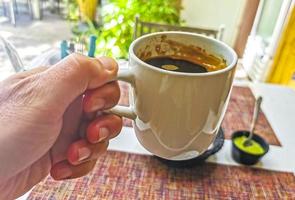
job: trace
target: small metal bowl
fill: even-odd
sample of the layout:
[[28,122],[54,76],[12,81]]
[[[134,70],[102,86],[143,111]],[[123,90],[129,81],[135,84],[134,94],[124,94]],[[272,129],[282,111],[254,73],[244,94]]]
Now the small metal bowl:
[[253,165],[257,163],[269,150],[269,144],[261,137],[256,134],[253,134],[252,140],[253,140],[261,145],[261,146],[264,150],[264,153],[262,154],[256,155],[258,154],[253,154],[246,152],[242,150],[234,143],[234,139],[238,137],[244,136],[248,137],[250,133],[248,132],[250,131],[237,131],[232,134],[232,151],[231,151],[233,159],[237,162],[246,165]]

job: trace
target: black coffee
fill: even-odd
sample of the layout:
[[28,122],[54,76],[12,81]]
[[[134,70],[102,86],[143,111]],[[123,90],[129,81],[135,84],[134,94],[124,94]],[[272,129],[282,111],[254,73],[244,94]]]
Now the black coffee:
[[145,62],[156,67],[166,70],[179,72],[194,73],[203,73],[207,72],[207,69],[204,67],[195,63],[193,63],[189,61],[176,58],[166,57],[151,57],[153,58],[148,58]]

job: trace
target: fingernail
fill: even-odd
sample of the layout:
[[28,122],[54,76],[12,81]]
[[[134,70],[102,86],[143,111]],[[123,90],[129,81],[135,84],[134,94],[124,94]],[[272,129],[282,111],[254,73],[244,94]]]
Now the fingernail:
[[93,100],[93,101],[91,105],[91,111],[96,111],[101,109],[104,108],[105,104],[105,100],[101,98],[100,98]]
[[56,175],[58,179],[64,179],[68,178],[72,175],[72,171],[69,166],[65,166],[61,167],[61,168],[57,170]]
[[91,153],[91,150],[90,149],[86,147],[81,147],[83,148],[79,148],[78,151],[78,161],[81,161],[86,159],[90,157]]
[[110,71],[113,71],[117,65],[116,61],[111,58],[107,57],[100,57],[99,59],[101,63],[102,63],[104,68]]
[[109,135],[109,130],[107,128],[103,127],[99,129],[99,137],[98,142],[100,142],[107,138]]

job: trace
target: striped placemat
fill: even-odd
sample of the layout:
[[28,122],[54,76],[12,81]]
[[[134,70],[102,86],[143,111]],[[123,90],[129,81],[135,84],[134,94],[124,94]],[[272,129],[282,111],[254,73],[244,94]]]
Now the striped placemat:
[[241,166],[229,166],[211,163],[207,163],[187,169],[173,168],[167,166],[152,156],[140,155],[113,151],[109,151],[99,159],[94,170],[88,175],[78,179],[62,181],[54,181],[50,176],[34,187],[28,199],[53,200],[57,199],[68,200],[81,199],[85,200],[96,199],[124,199],[128,200],[139,199],[147,200],[152,199],[171,199],[175,200],[192,199],[235,199],[239,200],[258,199],[295,199],[295,178],[293,173],[271,171]]
[[[233,132],[239,130],[250,130],[250,124],[252,119],[253,111],[255,103],[255,98],[250,88],[246,87],[240,87],[234,86],[232,92],[231,97],[229,103],[222,125],[224,130],[226,139],[230,139]],[[255,129],[255,133],[263,137],[268,142],[273,145],[281,146],[281,145],[276,135],[267,119],[265,115],[262,110],[259,115]]]
[[[230,139],[233,132],[239,130],[249,130],[253,112],[254,105],[255,103],[255,99],[249,87],[240,87],[234,86],[232,91],[231,96],[229,103],[222,125],[223,131],[224,129],[225,139]],[[272,145],[281,146],[281,145],[273,130],[264,113],[261,111],[256,125],[255,132],[256,133],[261,136]],[[120,82],[121,92],[121,98],[119,104],[124,105],[128,105],[128,86],[126,83]],[[127,119],[124,119],[124,126],[132,126],[131,121]]]

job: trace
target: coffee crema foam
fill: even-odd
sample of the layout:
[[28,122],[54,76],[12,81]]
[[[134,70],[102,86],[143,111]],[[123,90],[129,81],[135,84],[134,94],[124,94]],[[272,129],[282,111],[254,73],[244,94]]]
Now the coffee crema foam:
[[[152,45],[146,45],[144,49],[139,50],[137,54],[138,57],[145,62],[156,57],[169,57],[176,60],[185,60],[194,64],[199,65],[205,68],[207,72],[217,71],[226,68],[226,62],[223,58],[210,54],[200,47],[192,45],[186,45],[176,41],[168,39],[166,35],[163,35],[156,45],[150,46]],[[167,66],[163,66],[164,70]],[[172,68],[171,66],[167,68]],[[172,71],[175,71],[173,70],[169,69]]]

